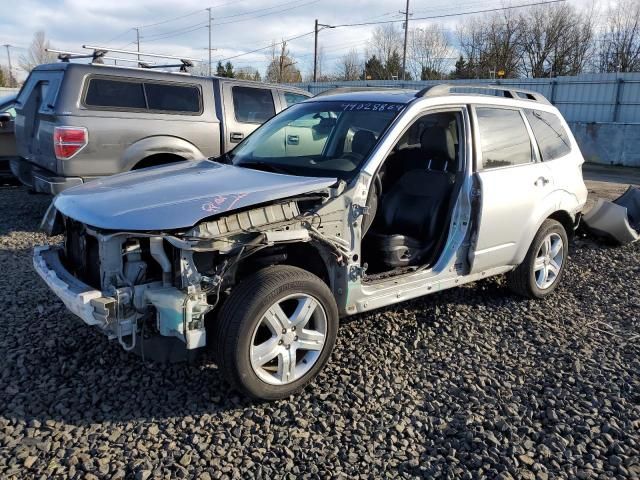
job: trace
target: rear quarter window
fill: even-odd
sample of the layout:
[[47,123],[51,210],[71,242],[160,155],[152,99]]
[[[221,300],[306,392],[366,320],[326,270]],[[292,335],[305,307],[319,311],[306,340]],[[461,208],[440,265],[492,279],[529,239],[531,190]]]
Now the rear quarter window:
[[560,120],[555,114],[536,110],[532,110],[526,109],[525,113],[530,124],[541,153],[543,161],[549,161],[567,155],[571,150],[569,137]]
[[144,85],[146,92],[149,110],[158,110],[195,113],[200,111],[200,100],[199,89],[194,86],[183,86],[162,84],[146,83]]
[[236,120],[243,123],[263,123],[275,115],[275,108],[273,98],[272,91],[268,89],[234,86],[232,89],[233,102]]
[[146,109],[146,104],[144,94],[143,84],[138,82],[131,82],[92,78],[94,79],[90,79],[85,99],[85,104],[89,106],[106,107],[141,109]]
[[287,105],[287,107],[308,99],[309,97],[305,96],[305,95],[289,92],[284,92],[285,101]]
[[143,110],[189,114],[199,113],[202,109],[200,88],[195,85],[178,85],[165,83],[141,81],[132,81],[98,78],[90,78],[84,100],[84,104],[90,107]]

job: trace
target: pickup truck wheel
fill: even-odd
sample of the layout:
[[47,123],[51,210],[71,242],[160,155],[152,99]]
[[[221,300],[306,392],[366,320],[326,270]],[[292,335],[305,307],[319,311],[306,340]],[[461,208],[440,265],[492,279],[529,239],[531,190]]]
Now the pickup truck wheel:
[[223,306],[216,322],[215,343],[218,366],[234,387],[253,397],[268,400],[285,398],[300,390],[315,377],[327,362],[335,342],[338,325],[338,310],[331,291],[321,279],[302,269],[290,266],[272,266],[259,271],[237,285]]
[[565,228],[558,222],[548,218],[543,223],[536,235],[522,264],[508,274],[508,282],[510,287],[514,292],[529,298],[542,298],[552,293],[557,287],[560,282],[564,272],[568,253],[568,238]]

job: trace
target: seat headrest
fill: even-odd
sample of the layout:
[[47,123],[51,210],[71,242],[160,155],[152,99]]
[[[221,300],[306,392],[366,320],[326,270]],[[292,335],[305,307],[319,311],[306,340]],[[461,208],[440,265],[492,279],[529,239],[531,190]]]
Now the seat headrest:
[[425,129],[421,135],[420,139],[422,152],[434,159],[450,162],[455,159],[455,149],[454,140],[451,131],[447,128],[439,126],[432,126]]
[[376,138],[372,131],[364,130],[358,130],[354,135],[352,141],[352,152],[365,156],[367,155],[376,142]]

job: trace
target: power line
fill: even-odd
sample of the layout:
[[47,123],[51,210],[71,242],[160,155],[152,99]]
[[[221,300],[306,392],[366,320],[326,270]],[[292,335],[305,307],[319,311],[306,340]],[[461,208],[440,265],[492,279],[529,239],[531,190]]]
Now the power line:
[[152,39],[158,37],[172,36],[174,34],[179,34],[185,32],[186,30],[207,25],[207,22],[200,22],[195,24],[185,26],[175,29],[157,33],[152,34],[144,35],[140,38],[148,39]]
[[234,14],[221,16],[217,17],[219,19],[231,18],[240,16],[244,16],[263,11],[270,10],[280,7],[284,5],[289,5],[294,3],[298,3],[299,0],[289,1],[285,2],[272,6],[241,13]]
[[296,3],[298,5],[284,9],[253,16],[252,17],[235,20],[228,21],[226,22],[214,23],[214,25],[224,25],[252,20],[252,19],[259,18],[279,13],[281,13],[319,2],[321,0],[312,0],[305,3],[301,3],[297,0],[294,2],[286,2],[289,3]]
[[125,31],[104,42],[106,44],[110,43],[122,37],[127,34],[134,29],[132,28],[130,28]]
[[202,12],[207,9],[199,9],[180,16],[165,20],[149,24],[144,25],[140,25],[139,28],[149,28],[160,25],[173,22],[181,19],[189,17]]
[[[533,6],[545,5],[565,2],[567,0],[548,0],[543,1],[517,5],[487,9],[476,10],[467,12],[462,12],[447,14],[435,15],[413,18],[414,21],[454,17],[499,11],[509,10]],[[279,42],[273,43],[267,46],[232,56],[221,59],[219,61],[225,61],[240,57],[261,51],[286,42],[315,34],[315,30],[289,38]],[[364,22],[332,25],[333,28],[346,27],[363,26],[384,24],[404,22],[404,19],[391,20],[371,22]]]
[[176,33],[164,34],[158,34],[157,36],[141,37],[147,42],[153,42],[165,39],[188,34],[198,30],[203,29],[208,27],[208,22],[205,22],[201,24],[197,24],[187,27],[186,26],[187,30],[173,31]]
[[286,42],[297,39],[307,36],[312,35],[316,32],[312,31],[292,37],[291,37],[280,42],[274,42],[267,46],[263,47],[236,55],[224,58],[218,61],[226,61],[243,56],[258,52],[272,47],[278,45],[280,45]]
[[[476,14],[481,13],[487,13],[499,11],[509,10],[527,7],[544,5],[564,2],[568,0],[549,0],[532,3],[487,9],[484,9],[466,12],[436,15],[421,17],[417,17],[413,19],[414,21],[423,20],[428,20]],[[384,24],[404,22],[404,19],[399,19],[397,20],[392,20],[372,22],[366,22],[334,25],[334,27],[347,27],[362,26]]]

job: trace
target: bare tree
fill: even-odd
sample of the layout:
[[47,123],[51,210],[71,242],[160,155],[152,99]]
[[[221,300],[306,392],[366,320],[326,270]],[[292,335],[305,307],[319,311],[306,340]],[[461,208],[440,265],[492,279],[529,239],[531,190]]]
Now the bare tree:
[[558,4],[551,6],[532,8],[520,15],[520,32],[521,66],[524,74],[535,78],[563,75],[575,75],[582,72],[590,61],[593,49],[594,24],[592,11],[580,12],[570,4]]
[[19,59],[19,65],[25,72],[29,72],[38,65],[48,63],[52,63],[56,61],[56,55],[45,50],[50,48],[50,43],[46,38],[44,31],[39,31],[34,34],[33,40],[26,54],[21,56]]
[[395,52],[396,53],[402,49],[402,34],[398,28],[393,23],[377,26],[368,42],[368,53],[377,57],[383,65],[387,64]]
[[498,71],[503,71],[506,77],[516,77],[519,72],[519,55],[520,31],[518,18],[510,11],[504,11],[481,19],[473,19],[459,27],[458,34],[459,40],[469,77],[478,77],[489,76]]
[[358,80],[362,74],[363,68],[361,60],[357,50],[353,49],[341,57],[338,64],[338,74],[340,79],[347,81]]
[[448,57],[452,56],[452,49],[445,34],[436,24],[423,28],[418,28],[414,29],[409,32],[408,57],[408,64],[414,78],[424,80],[435,79],[439,79],[443,77],[445,67],[448,61]]
[[270,62],[267,68],[266,76],[266,80],[270,82],[280,83],[285,82],[300,82],[302,79],[300,72],[295,66],[297,62],[293,59],[287,46],[287,42],[283,40],[280,44],[280,49],[277,48],[277,44],[273,44],[270,58]]
[[261,81],[261,76],[259,72],[256,68],[249,66],[245,66],[247,67],[242,67],[238,68],[236,74],[236,78],[241,79],[248,80]]
[[628,72],[640,70],[640,2],[636,0],[621,0],[608,9],[604,33],[602,38],[598,57],[600,70],[604,72]]

